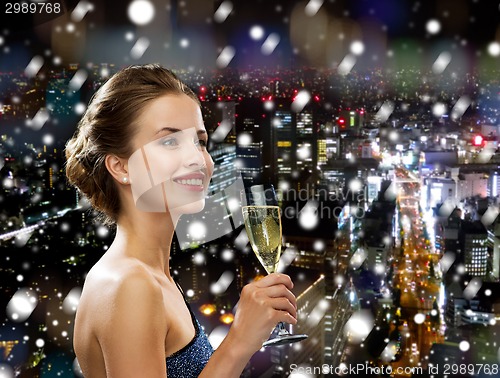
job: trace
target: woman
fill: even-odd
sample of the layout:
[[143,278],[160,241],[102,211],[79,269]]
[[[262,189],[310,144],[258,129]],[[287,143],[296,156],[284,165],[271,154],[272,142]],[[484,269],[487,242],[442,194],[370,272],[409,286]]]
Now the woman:
[[85,378],[132,377],[239,377],[250,357],[258,350],[279,321],[296,324],[296,300],[291,291],[293,285],[288,275],[272,274],[243,288],[234,321],[225,339],[214,353],[205,335],[188,307],[169,270],[170,247],[176,223],[181,215],[200,211],[204,204],[204,196],[212,173],[213,163],[206,149],[207,137],[197,96],[171,72],[157,65],[128,67],[114,75],[96,92],[73,137],[66,145],[66,171],[69,182],[80,190],[89,200],[92,206],[101,213],[106,224],[116,224],[116,236],[110,248],[87,274],[75,321],[74,349]]

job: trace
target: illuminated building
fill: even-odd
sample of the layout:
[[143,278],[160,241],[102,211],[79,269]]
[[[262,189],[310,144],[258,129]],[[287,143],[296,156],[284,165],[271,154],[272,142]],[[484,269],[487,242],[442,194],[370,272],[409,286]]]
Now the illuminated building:
[[217,146],[217,149],[212,150],[210,154],[214,162],[214,170],[210,184],[209,191],[218,192],[232,183],[238,175],[237,174],[235,165],[236,153],[236,146],[227,144],[222,144]]
[[353,311],[349,298],[349,292],[348,287],[342,288],[338,285],[332,295],[325,295],[326,286],[325,277],[323,275],[302,293],[297,296],[298,322],[293,328],[293,334],[307,334],[308,338],[302,342],[289,345],[289,360],[299,365],[318,366],[325,364],[336,366],[340,363],[344,354],[347,340],[343,329]]
[[228,186],[237,176],[235,168],[236,151],[235,112],[235,103],[231,101],[221,101],[217,102],[202,102],[202,111],[206,128],[211,138],[216,140],[211,141],[209,147],[209,151],[215,166],[209,191],[219,191],[223,188]]
[[427,200],[426,204],[427,208],[433,208],[438,204],[442,204],[447,200],[451,200],[455,201],[456,197],[456,193],[457,187],[456,182],[451,178],[445,178],[435,177],[427,179],[425,182],[427,184],[422,187],[422,191],[425,191]]
[[441,151],[428,150],[420,152],[419,167],[420,173],[425,176],[434,171],[435,170],[439,170],[444,171],[446,166],[455,166],[458,162],[458,156],[456,151]]
[[[229,144],[235,144],[236,140],[235,121],[235,109],[236,105],[234,101],[226,101],[208,102],[206,101],[201,103],[203,117],[206,129],[212,139],[218,139],[214,142],[219,143],[223,142]],[[222,124],[222,128],[216,133],[216,131]]]
[[492,252],[492,274],[495,279],[500,279],[500,219],[498,216],[488,230],[488,245]]
[[[298,321],[297,325],[293,327],[293,333],[298,334],[307,334],[308,338],[305,340],[290,346],[290,360],[297,364],[306,363],[311,366],[321,366],[324,362],[324,354],[327,350],[331,352],[330,346],[325,344],[326,313],[331,311],[330,304],[325,298],[325,281],[323,275],[302,293],[297,296],[297,311]],[[329,323],[328,328],[332,328]],[[320,349],[318,346],[324,346]]]
[[371,158],[373,154],[372,149],[372,145],[370,141],[365,140],[362,144],[361,147],[361,157],[364,158]]
[[338,126],[330,120],[326,120],[320,125],[318,132],[318,145],[317,162],[318,166],[322,165],[327,164],[328,160],[334,158],[338,157],[340,152],[339,143],[340,137],[338,133]]
[[473,222],[465,221],[461,223],[459,236],[459,240],[461,259],[465,266],[466,273],[472,276],[483,277],[487,276],[488,272],[488,263],[489,257],[487,243],[487,231],[483,224],[479,221]]
[[317,146],[316,139],[317,135],[313,130],[313,113],[308,111],[304,111],[296,114],[296,133],[297,145],[296,152],[297,170],[305,170],[308,172],[312,172],[317,163]]
[[349,109],[344,109],[339,112],[337,120],[337,124],[339,127],[339,132],[343,134],[347,133],[351,135],[358,135],[364,125],[365,111],[362,109],[353,110]]
[[278,110],[274,112],[274,116],[271,127],[272,133],[271,137],[273,158],[270,163],[273,167],[272,171],[276,176],[279,182],[281,179],[288,180],[291,174],[296,168],[296,135],[292,112],[288,110]]
[[86,94],[82,93],[86,90],[85,86],[76,90],[77,91],[69,89],[68,85],[78,66],[74,64],[74,68],[70,68],[70,73],[63,69],[60,73],[54,73],[47,84],[44,95],[46,103],[46,107],[50,110],[51,114],[64,115],[74,115],[74,108],[76,104],[80,103]]
[[367,177],[367,189],[368,201],[370,201],[374,200],[377,196],[379,191],[380,191],[382,182],[382,177],[373,175],[371,175]]
[[254,117],[259,106],[262,106],[260,100],[253,101],[251,100],[243,100],[237,105],[238,116],[236,119],[237,142],[236,155],[236,162],[238,169],[241,174],[246,185],[249,186],[260,182],[263,174],[263,151],[264,145],[262,137],[263,128],[266,127],[262,118]]
[[4,359],[8,359],[7,358],[10,354],[12,350],[19,342],[18,340],[14,340],[8,341],[2,340],[4,341],[0,341],[0,348],[3,348],[4,350],[4,354],[3,352]]
[[484,173],[481,172],[477,173],[470,172],[472,173],[460,173],[458,177],[457,188],[457,199],[462,200],[471,197],[477,196],[482,197],[486,197],[487,193],[488,181],[488,176]]
[[318,150],[317,156],[318,166],[320,166],[326,164],[328,158],[327,157],[326,142],[326,138],[324,137],[319,137],[317,141],[317,152]]
[[[284,239],[285,247],[294,249],[296,254],[291,264],[295,268],[305,269],[309,272],[324,272],[319,279],[297,296],[298,315],[299,323],[292,329],[295,334],[308,334],[308,339],[299,343],[290,345],[289,351],[290,360],[297,364],[305,363],[311,366],[320,366],[325,363],[334,365],[340,363],[344,350],[346,339],[343,332],[343,328],[352,312],[348,297],[341,283],[336,279],[339,274],[345,273],[348,267],[347,260],[341,253],[348,255],[350,242],[346,231],[346,240],[338,240],[337,235],[337,218],[322,217],[316,228],[305,230],[300,225],[300,220],[283,217],[283,228],[286,232]],[[318,198],[322,210],[329,202]],[[339,203],[329,203],[334,208]],[[287,205],[282,205],[285,210]]]
[[500,177],[499,172],[495,170],[495,171],[491,172],[488,183],[487,196],[490,197],[497,197],[500,193]]
[[442,204],[436,208],[435,237],[435,243],[436,253],[443,254],[448,250],[456,253],[461,220],[461,209],[456,208],[448,215],[446,211],[442,216],[440,210]]

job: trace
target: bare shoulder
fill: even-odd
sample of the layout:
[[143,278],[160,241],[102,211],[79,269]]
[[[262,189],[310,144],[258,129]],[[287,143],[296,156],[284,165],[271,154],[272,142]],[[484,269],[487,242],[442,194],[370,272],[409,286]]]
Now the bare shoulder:
[[[86,278],[78,311],[87,311],[95,321],[93,327],[95,332],[109,329],[106,325],[112,320],[116,322],[124,314],[132,314],[138,307],[142,309],[137,315],[148,316],[150,312],[162,314],[163,304],[163,297],[161,287],[148,270],[142,265],[131,260],[109,264],[96,264],[89,272]],[[148,321],[155,321],[154,317]]]
[[[100,376],[105,369],[107,376],[131,377],[142,376],[159,376],[159,372],[164,371],[165,337],[167,329],[162,290],[150,271],[138,262],[124,259],[119,261],[110,260],[97,263],[87,275],[78,307],[75,322],[74,345],[77,356],[83,371],[88,375]],[[99,374],[92,373],[99,370]]]

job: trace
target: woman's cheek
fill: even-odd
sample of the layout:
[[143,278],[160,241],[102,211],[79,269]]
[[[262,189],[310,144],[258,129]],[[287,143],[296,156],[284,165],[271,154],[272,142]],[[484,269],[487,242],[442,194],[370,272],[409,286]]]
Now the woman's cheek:
[[210,177],[212,176],[214,168],[214,163],[211,157],[207,152],[206,162],[207,170],[208,173]]

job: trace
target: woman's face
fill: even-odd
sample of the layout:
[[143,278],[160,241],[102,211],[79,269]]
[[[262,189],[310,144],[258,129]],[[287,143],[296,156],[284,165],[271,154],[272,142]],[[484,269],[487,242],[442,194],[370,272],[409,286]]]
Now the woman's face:
[[174,212],[179,214],[200,212],[204,206],[204,201],[213,169],[213,162],[207,151],[208,136],[205,129],[200,108],[196,102],[186,95],[169,94],[160,97],[152,101],[146,106],[136,122],[137,132],[132,141],[134,151],[128,161],[128,169],[132,192],[136,206],[141,210],[149,212]]

